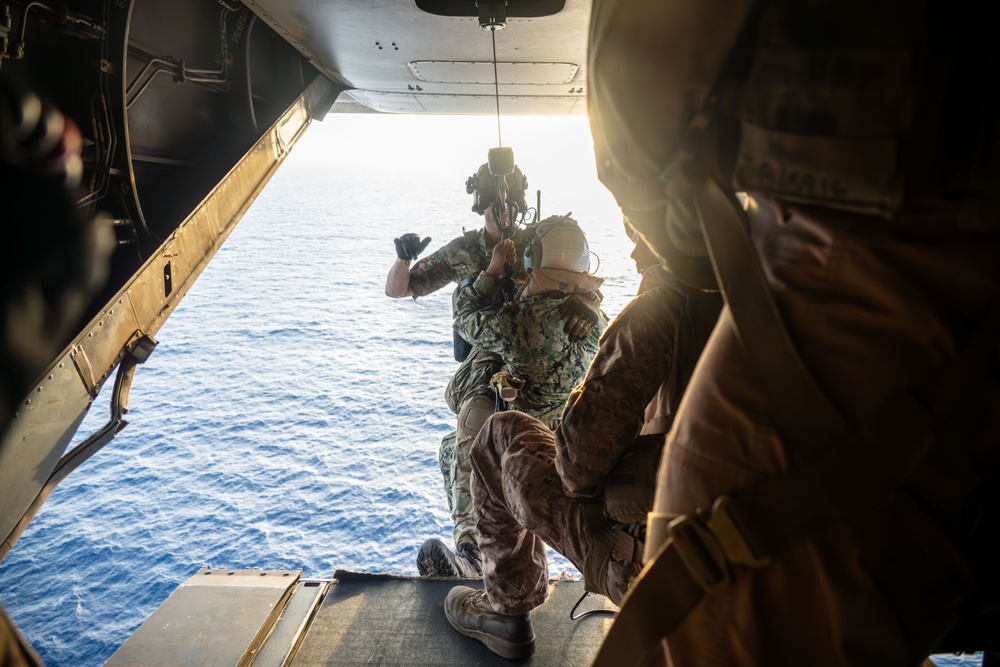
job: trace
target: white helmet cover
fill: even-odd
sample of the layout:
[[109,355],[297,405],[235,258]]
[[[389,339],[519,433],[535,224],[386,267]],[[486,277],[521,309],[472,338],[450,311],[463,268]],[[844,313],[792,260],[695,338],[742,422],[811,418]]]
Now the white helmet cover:
[[536,236],[525,249],[524,265],[526,270],[534,270],[540,268],[553,268],[585,273],[590,267],[590,253],[586,235],[578,223],[568,216],[553,216],[539,222],[536,229]]

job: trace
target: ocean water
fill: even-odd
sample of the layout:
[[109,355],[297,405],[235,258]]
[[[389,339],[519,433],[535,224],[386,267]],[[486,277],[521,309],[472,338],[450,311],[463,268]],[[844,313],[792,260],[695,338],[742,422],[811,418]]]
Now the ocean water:
[[[305,577],[329,578],[337,568],[415,575],[415,550],[426,537],[450,538],[450,521],[436,458],[439,441],[455,422],[442,397],[452,371],[450,288],[417,301],[389,299],[383,295],[384,277],[394,257],[392,238],[410,230],[433,238],[431,249],[480,224],[463,184],[497,141],[488,120],[348,116],[331,118],[312,127],[157,336],[159,347],[135,375],[126,430],[58,487],[0,567],[0,600],[50,667],[99,666],[179,584],[203,567],[301,569]],[[530,193],[542,189],[542,215],[572,212],[588,232],[596,273],[604,277],[605,312],[615,316],[639,286],[616,206],[595,177],[589,135],[583,119],[505,120],[504,136],[528,177]],[[107,390],[99,396],[76,440],[80,441],[107,419]],[[550,553],[550,573],[579,575],[565,559]],[[948,657],[939,665],[980,664],[977,658]]]

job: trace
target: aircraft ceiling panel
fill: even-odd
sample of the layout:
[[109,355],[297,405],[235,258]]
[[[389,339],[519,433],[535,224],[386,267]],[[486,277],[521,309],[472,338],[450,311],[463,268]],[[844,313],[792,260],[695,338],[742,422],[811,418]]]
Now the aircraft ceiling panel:
[[453,83],[494,84],[494,76],[499,84],[548,85],[568,84],[573,81],[580,68],[577,64],[565,63],[497,62],[495,69],[493,62],[416,61],[408,64],[413,75],[422,82],[433,83]]
[[[497,99],[491,95],[435,95],[387,93],[376,91],[350,90],[345,93],[361,104],[376,111],[398,113],[492,115],[497,113]],[[568,96],[501,96],[500,101],[500,112],[505,115],[581,115],[586,113],[585,98]]]
[[[480,29],[477,16],[444,16],[422,11],[413,0],[247,0],[246,4],[329,78],[363,92],[353,97],[361,103],[376,102],[372,109],[409,113],[496,113],[496,103],[481,106],[478,97],[493,94],[494,37],[502,109],[511,114],[566,113],[565,109],[586,106],[579,103],[586,86],[586,59],[590,0],[566,0],[563,10],[551,16],[507,19],[506,27],[493,33]],[[551,96],[557,99],[543,105],[539,99]],[[478,98],[472,101],[463,98],[468,95]],[[474,8],[476,0],[467,1]]]

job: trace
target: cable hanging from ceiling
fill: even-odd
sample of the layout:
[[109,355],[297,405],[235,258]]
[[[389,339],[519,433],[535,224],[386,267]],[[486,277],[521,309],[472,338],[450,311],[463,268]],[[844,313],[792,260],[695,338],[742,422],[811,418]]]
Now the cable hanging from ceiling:
[[503,147],[501,128],[501,121],[499,95],[498,66],[496,47],[496,31],[503,29],[506,25],[506,0],[477,0],[477,5],[479,12],[479,24],[481,29],[490,31],[492,43],[492,61],[494,72],[494,80],[497,124],[498,146]]

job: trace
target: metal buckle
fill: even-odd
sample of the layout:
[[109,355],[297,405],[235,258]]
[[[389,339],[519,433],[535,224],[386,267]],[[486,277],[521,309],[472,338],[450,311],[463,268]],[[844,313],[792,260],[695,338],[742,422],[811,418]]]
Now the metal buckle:
[[738,504],[734,504],[733,497],[722,495],[714,502],[710,518],[707,523],[708,529],[718,542],[729,563],[757,568],[769,565],[770,557],[762,546],[752,538],[752,531],[748,529],[746,522],[741,520],[738,509]]
[[707,593],[720,589],[728,585],[730,578],[729,567],[722,546],[698,514],[681,516],[673,520],[669,525],[669,532],[678,554],[696,583]]

